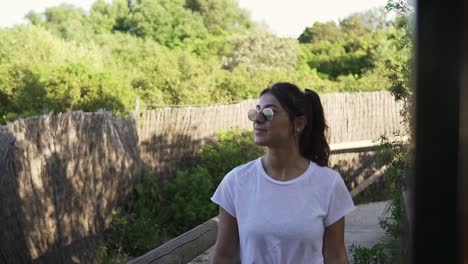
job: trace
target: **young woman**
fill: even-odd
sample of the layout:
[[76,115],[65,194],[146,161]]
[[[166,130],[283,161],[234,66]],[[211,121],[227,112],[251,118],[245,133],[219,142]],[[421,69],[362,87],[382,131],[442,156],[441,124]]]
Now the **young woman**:
[[239,255],[242,264],[348,263],[344,240],[344,216],[355,208],[351,197],[339,173],[327,167],[330,151],[325,134],[326,125],[322,105],[318,94],[307,89],[303,92],[296,86],[290,83],[277,83],[261,92],[257,107],[249,111],[248,115],[254,126],[254,142],[258,145],[266,147],[266,155],[235,168],[225,176],[211,199],[220,206],[219,213],[218,235],[211,260],[212,264],[234,263]]

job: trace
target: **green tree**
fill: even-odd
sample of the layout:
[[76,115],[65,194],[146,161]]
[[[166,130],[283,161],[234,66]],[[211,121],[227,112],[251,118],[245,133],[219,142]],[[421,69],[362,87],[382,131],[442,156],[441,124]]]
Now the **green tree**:
[[365,14],[357,13],[356,13],[340,21],[340,27],[345,34],[349,36],[360,36],[365,34],[370,33],[373,31],[373,27],[371,23],[366,23],[368,22],[366,18],[365,19]]
[[250,20],[248,12],[239,7],[236,1],[232,0],[187,0],[187,7],[196,12],[200,13],[203,18],[206,27],[212,34],[220,34],[224,32],[241,32],[254,27],[254,23]]
[[361,78],[369,71],[373,70],[379,62],[375,59],[382,59],[382,55],[376,56],[377,52],[378,46],[386,41],[386,34],[387,28],[391,25],[390,21],[386,18],[387,12],[380,8],[376,8],[360,13],[355,13],[339,22],[338,26],[332,21],[325,23],[316,22],[312,27],[308,27],[301,35],[298,40],[301,42],[301,54],[299,57],[298,68],[305,69],[308,67],[312,69],[317,69],[318,73],[324,78],[335,80],[339,79],[348,81],[357,77],[348,77],[351,75]]
[[296,65],[299,48],[297,42],[291,39],[280,38],[268,32],[253,32],[248,34],[235,36],[228,40],[229,45],[232,47],[232,51],[227,54],[223,57],[223,68],[231,70],[242,64],[253,70],[262,69],[277,69],[289,71],[294,69]]
[[140,37],[144,38],[148,37],[153,39],[163,45],[170,47],[182,46],[184,40],[194,38],[204,38],[207,34],[207,30],[203,22],[203,18],[197,13],[185,8],[185,2],[182,0],[139,0],[132,8],[131,13],[128,19],[128,31]]
[[[39,23],[42,25],[48,30],[53,33],[65,39],[75,40],[80,41],[85,41],[91,37],[93,33],[86,16],[84,10],[75,6],[68,4],[63,4],[53,7],[47,8],[44,13],[44,23]],[[36,19],[30,23],[38,23],[36,18],[32,13],[26,18]]]
[[307,64],[310,68],[315,69],[325,78],[335,79],[342,75],[347,75],[351,74],[360,76],[373,67],[374,63],[371,52],[376,46],[375,40],[368,35],[357,38],[334,43],[327,41],[322,41],[312,44],[303,44],[302,55],[300,56],[301,60],[300,65]]
[[339,28],[335,22],[331,21],[325,23],[319,22],[315,22],[312,27],[307,27],[304,31],[299,37],[298,39],[300,43],[316,43],[320,41],[326,41],[335,42],[343,39],[344,35],[340,28]]
[[126,21],[128,17],[130,11],[126,0],[115,0],[111,3],[108,3],[103,0],[97,0],[92,6],[90,12],[89,20],[95,33],[109,33],[115,30],[126,31]]
[[25,16],[26,19],[33,25],[42,25],[40,24],[44,23],[44,17],[40,14],[34,11],[29,11]]
[[[320,92],[353,91],[364,91],[387,88],[390,84],[386,76],[390,68],[394,66],[386,63],[402,61],[397,56],[405,54],[398,44],[406,21],[399,19],[388,26],[378,12],[345,21],[338,26],[335,22],[317,23],[306,29],[301,38],[301,43],[293,39],[280,38],[270,33],[257,31],[257,25],[250,21],[247,13],[232,0],[115,0],[111,2],[96,0],[89,13],[69,5],[62,5],[47,9],[44,13],[29,12],[28,18],[32,25],[0,31],[0,116],[6,116],[2,122],[14,119],[13,115],[26,116],[42,112],[45,105],[50,110],[60,111],[81,109],[90,111],[102,107],[119,112],[125,112],[132,108],[133,100],[138,95],[146,105],[225,103],[258,96],[261,89],[275,82],[287,80]],[[19,107],[26,102],[30,107]],[[346,32],[340,27],[345,24]],[[106,98],[107,103],[98,98]]]
[[94,111],[100,108],[104,108],[120,113],[128,112],[133,106],[135,96],[127,79],[121,77],[120,71],[113,66],[107,67],[101,49],[94,44],[79,45],[74,42],[68,42],[52,34],[40,26],[25,26],[0,31],[0,99],[3,103],[0,107],[0,122],[12,120],[16,118],[40,114],[45,110],[60,112],[68,110],[77,110]]
[[376,7],[378,8],[373,8],[368,10],[361,13],[360,13],[363,23],[368,26],[371,30],[373,32],[383,29],[389,26],[392,22],[392,20],[390,20],[390,14],[388,9],[384,7]]

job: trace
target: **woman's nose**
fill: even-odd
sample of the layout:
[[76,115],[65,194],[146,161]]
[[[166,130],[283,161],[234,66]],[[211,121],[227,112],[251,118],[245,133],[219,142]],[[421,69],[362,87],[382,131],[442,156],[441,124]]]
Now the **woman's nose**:
[[260,111],[259,110],[255,116],[254,122],[257,123],[264,123],[266,120],[262,112]]

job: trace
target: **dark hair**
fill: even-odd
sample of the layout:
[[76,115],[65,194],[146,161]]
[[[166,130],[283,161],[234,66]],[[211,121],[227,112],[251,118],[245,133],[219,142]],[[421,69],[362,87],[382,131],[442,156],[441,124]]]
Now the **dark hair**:
[[307,123],[299,139],[299,151],[302,156],[311,160],[321,166],[327,166],[329,161],[330,149],[325,134],[327,127],[323,109],[319,95],[314,91],[307,89],[303,92],[296,85],[285,82],[279,82],[265,89],[261,92],[260,96],[267,93],[271,94],[277,99],[288,114],[290,122],[290,129],[294,136],[295,135],[294,130],[295,130],[293,121],[295,117],[305,115]]

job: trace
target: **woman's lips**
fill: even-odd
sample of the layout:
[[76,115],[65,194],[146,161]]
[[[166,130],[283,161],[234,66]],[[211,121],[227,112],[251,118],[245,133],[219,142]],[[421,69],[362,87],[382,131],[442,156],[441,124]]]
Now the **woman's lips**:
[[265,133],[268,131],[265,129],[260,129],[256,128],[255,130],[255,134],[260,134]]

